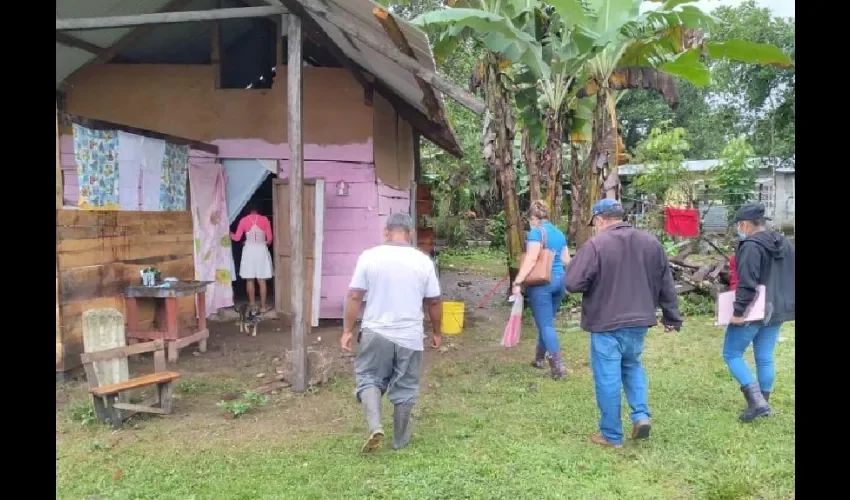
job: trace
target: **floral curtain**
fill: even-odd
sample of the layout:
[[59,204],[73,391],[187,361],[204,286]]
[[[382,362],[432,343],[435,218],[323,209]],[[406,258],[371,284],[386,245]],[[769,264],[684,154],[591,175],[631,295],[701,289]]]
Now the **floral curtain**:
[[161,169],[160,202],[160,209],[164,211],[179,211],[186,210],[186,189],[189,160],[189,145],[178,145],[166,142],[165,153]]
[[206,310],[208,315],[214,314],[221,308],[233,306],[233,293],[232,280],[234,275],[229,222],[227,216],[227,210],[225,189],[226,181],[224,170],[220,164],[206,164],[200,165],[192,164],[189,169],[194,235],[194,250],[196,279],[214,282],[206,288]]
[[93,130],[82,126],[73,124],[74,152],[79,182],[80,191],[78,204],[80,208],[92,210],[119,210],[118,155],[118,134],[114,131]]

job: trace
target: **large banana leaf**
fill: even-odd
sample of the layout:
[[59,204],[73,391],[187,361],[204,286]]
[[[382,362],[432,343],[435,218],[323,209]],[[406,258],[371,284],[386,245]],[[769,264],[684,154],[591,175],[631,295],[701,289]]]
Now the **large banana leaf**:
[[570,127],[571,140],[578,143],[589,143],[592,139],[592,130],[593,114],[596,104],[596,94],[578,99],[573,103],[574,113]]
[[533,36],[515,27],[508,17],[478,9],[462,8],[450,8],[423,13],[415,18],[411,23],[432,31],[436,28],[443,32],[440,44],[435,44],[435,54],[440,51],[438,58],[445,58],[448,54],[443,51],[454,48],[450,39],[467,34],[480,40],[489,51],[514,62],[520,62],[529,68],[539,77],[548,77],[548,69],[542,62],[540,45]]
[[589,16],[587,30],[579,30],[582,36],[594,36],[593,44],[598,47],[604,47],[619,40],[621,30],[628,24],[635,21],[640,15],[639,11],[642,0],[585,0],[587,6],[593,14]]
[[547,3],[551,5],[560,16],[566,26],[571,28],[577,25],[587,25],[587,18],[585,14],[585,10],[582,4],[581,0],[549,0]]
[[686,51],[680,54],[674,59],[659,66],[658,69],[668,74],[683,78],[700,87],[708,85],[711,81],[709,68],[700,60],[701,52],[701,48],[694,48]]
[[654,3],[663,3],[660,9],[666,10],[670,10],[679,5],[690,3],[694,3],[700,0],[645,0]]
[[723,42],[708,42],[706,46],[709,56],[714,59],[726,59],[749,64],[754,64],[773,65],[781,67],[788,67],[794,64],[790,57],[777,47],[770,44],[758,43],[745,40],[734,39]]
[[479,34],[492,33],[497,33],[511,39],[527,43],[534,43],[535,39],[530,35],[514,27],[507,17],[478,9],[460,8],[451,8],[432,11],[421,14],[411,21],[415,25],[421,26],[426,28],[433,25],[443,28],[450,26],[461,26],[470,28]]

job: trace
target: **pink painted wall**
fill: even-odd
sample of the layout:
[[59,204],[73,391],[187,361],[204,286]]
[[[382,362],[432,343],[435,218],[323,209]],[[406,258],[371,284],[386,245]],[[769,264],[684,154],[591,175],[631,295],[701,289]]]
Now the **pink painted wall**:
[[63,176],[63,199],[65,206],[77,206],[79,195],[79,181],[77,173],[77,169],[74,157],[73,138],[71,135],[62,135],[60,138],[60,164]]
[[[343,303],[358,256],[363,251],[380,243],[380,229],[378,191],[373,163],[306,160],[305,165],[305,178],[324,178],[325,185],[324,239],[322,257],[322,285],[320,307],[320,319],[338,319],[343,317]],[[336,183],[343,179],[349,186],[349,196],[336,196]],[[279,178],[286,178],[289,174],[289,161],[284,159],[279,161]]]
[[[381,243],[384,222],[389,214],[397,211],[409,212],[409,192],[398,190],[379,182],[376,177],[371,142],[344,146],[327,146],[305,145],[305,178],[323,178],[325,182],[325,210],[320,319],[338,319],[343,317],[343,303],[358,256],[362,251]],[[279,178],[285,178],[289,175],[288,148],[286,144],[274,145],[261,140],[221,140],[213,142],[220,148],[219,158],[253,158],[278,160]],[[63,171],[65,204],[76,205],[79,194],[79,189],[73,153],[73,138],[64,134],[60,139],[60,161]],[[216,161],[207,154],[192,149],[189,161],[196,162]],[[336,183],[342,179],[349,184],[349,196],[336,196]]]
[[410,213],[410,195],[409,191],[403,191],[384,184],[378,181],[378,201],[379,223],[379,231],[383,230],[387,217],[392,213],[401,212],[406,213]]

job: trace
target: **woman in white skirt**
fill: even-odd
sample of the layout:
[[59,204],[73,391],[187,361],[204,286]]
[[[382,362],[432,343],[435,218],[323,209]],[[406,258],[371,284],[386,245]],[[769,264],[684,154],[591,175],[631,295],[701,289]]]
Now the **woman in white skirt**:
[[246,290],[248,295],[250,308],[255,308],[255,279],[259,285],[261,312],[266,312],[267,294],[267,280],[273,276],[273,268],[272,261],[268,247],[273,241],[273,235],[270,220],[266,217],[259,214],[255,206],[250,206],[248,214],[241,219],[237,227],[236,233],[231,234],[232,240],[238,242],[245,234],[245,242],[243,247],[239,271],[239,276],[246,281]]

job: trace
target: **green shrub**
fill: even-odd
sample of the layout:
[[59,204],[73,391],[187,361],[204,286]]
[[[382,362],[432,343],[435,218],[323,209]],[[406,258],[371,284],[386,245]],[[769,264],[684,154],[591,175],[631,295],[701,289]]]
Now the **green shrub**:
[[488,222],[488,233],[491,241],[490,248],[505,248],[506,232],[506,219],[505,212],[503,210]]

